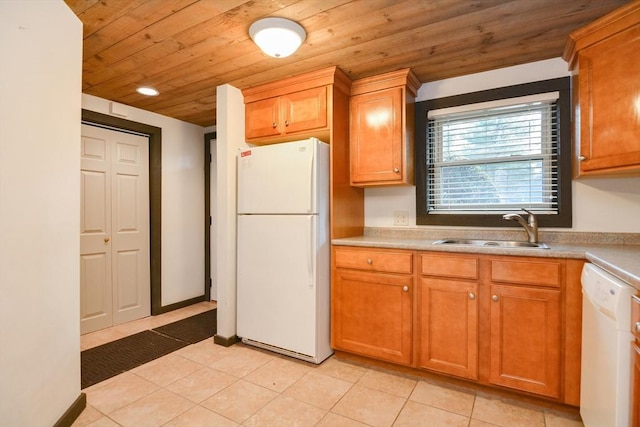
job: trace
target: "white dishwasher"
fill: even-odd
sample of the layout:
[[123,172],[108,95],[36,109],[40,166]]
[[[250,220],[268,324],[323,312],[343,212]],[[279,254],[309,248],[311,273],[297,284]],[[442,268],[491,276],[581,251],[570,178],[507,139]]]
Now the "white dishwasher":
[[633,339],[630,327],[631,296],[636,292],[634,288],[595,265],[588,263],[584,265],[581,278],[583,297],[582,330],[582,354],[580,411],[585,427],[630,427],[631,356],[631,343]]

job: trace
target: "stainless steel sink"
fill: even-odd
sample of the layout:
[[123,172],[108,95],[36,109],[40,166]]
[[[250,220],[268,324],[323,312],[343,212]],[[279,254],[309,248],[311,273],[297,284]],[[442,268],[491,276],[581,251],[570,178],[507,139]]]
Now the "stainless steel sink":
[[443,239],[434,242],[435,245],[458,245],[471,246],[490,247],[513,248],[522,248],[529,249],[533,248],[538,249],[550,249],[545,243],[535,243],[520,241],[483,240],[465,239]]

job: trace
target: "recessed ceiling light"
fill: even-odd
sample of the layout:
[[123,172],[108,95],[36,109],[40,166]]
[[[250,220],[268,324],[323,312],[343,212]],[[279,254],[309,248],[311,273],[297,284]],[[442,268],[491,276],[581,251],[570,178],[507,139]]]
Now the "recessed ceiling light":
[[138,93],[149,96],[155,96],[159,95],[159,92],[155,89],[151,87],[138,87],[136,90]]

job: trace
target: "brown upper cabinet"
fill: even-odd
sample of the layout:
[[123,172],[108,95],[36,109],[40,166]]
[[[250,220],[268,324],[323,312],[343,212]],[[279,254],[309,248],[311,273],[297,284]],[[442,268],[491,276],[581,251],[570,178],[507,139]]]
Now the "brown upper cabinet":
[[414,166],[413,162],[414,144],[414,107],[415,98],[420,82],[410,68],[354,81],[351,88],[350,117],[351,184],[355,186],[412,185],[414,181]]
[[618,174],[640,174],[640,53],[640,2],[634,1],[582,28],[571,33],[563,56],[573,73],[575,162],[573,175]]
[[243,90],[245,106],[245,137],[247,142],[254,145],[264,145],[304,139],[314,137],[330,144],[330,224],[331,238],[338,238],[362,235],[364,226],[364,189],[350,186],[349,119],[349,102],[351,81],[347,75],[337,67],[334,66]]
[[330,68],[243,90],[245,101],[245,135],[247,142],[259,145],[302,139],[313,136],[326,142],[330,143],[333,116],[328,107],[333,99],[334,86],[348,93],[350,84],[349,78],[336,67]]
[[246,104],[246,135],[247,141],[258,140],[265,138],[299,134],[303,132],[327,129],[327,87],[322,86],[267,99],[261,100]]

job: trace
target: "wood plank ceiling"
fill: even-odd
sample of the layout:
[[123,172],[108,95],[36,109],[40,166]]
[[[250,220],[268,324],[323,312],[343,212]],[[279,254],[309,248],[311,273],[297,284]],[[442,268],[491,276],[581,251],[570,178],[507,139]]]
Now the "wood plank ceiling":
[[[408,67],[412,68],[422,83],[483,71],[561,56],[569,33],[626,3],[620,0],[103,0],[64,0],[84,24],[83,63],[83,92],[203,126],[214,126],[216,114],[216,86],[229,84],[242,89],[294,75],[335,65],[355,79]],[[306,29],[307,39],[292,57],[277,59],[264,55],[248,36],[248,27],[258,19],[269,15],[294,19]],[[145,97],[134,90],[141,85],[153,86],[161,92],[158,97]]]

